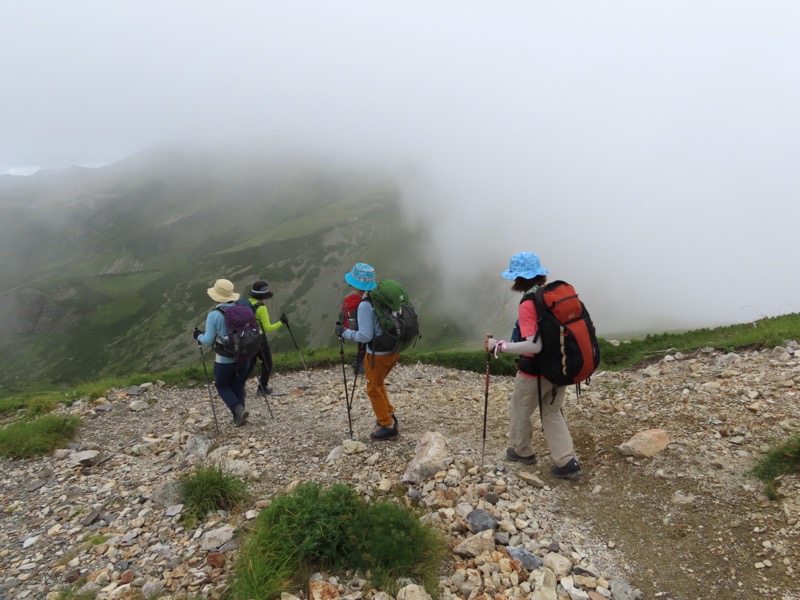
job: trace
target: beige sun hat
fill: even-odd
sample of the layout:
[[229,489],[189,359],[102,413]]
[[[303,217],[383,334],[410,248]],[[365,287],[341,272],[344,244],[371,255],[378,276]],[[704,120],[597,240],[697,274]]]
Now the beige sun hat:
[[232,282],[226,279],[219,279],[214,282],[214,287],[208,288],[207,292],[210,298],[217,302],[223,303],[235,301],[239,299],[240,295],[234,291],[234,286]]

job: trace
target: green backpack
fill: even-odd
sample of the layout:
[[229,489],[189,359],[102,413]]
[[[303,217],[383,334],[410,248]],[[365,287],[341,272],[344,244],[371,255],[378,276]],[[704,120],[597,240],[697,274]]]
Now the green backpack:
[[396,353],[404,350],[415,343],[420,334],[418,317],[407,292],[399,282],[387,279],[379,282],[376,288],[372,290],[363,299],[371,303],[376,314],[382,333],[371,341],[373,350],[377,352],[389,352]]

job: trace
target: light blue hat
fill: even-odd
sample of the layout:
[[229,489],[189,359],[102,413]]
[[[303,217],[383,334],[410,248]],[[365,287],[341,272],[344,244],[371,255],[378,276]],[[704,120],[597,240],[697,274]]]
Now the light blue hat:
[[501,276],[506,279],[513,280],[519,277],[527,279],[532,279],[540,275],[547,275],[550,271],[542,267],[538,255],[528,252],[520,252],[511,257],[508,269],[501,273]]
[[377,287],[375,280],[375,272],[373,267],[364,263],[358,263],[353,267],[352,271],[345,274],[344,279],[346,282],[357,289],[364,291],[369,291]]

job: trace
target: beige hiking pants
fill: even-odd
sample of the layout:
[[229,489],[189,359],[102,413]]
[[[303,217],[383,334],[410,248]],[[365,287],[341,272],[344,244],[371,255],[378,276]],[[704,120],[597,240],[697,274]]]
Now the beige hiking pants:
[[575,457],[572,438],[565,420],[561,411],[565,396],[566,388],[562,386],[558,388],[554,400],[552,396],[553,385],[545,378],[526,376],[518,372],[516,376],[509,406],[509,437],[511,445],[518,455],[526,457],[535,453],[532,443],[533,427],[531,418],[539,405],[538,387],[541,382],[542,412],[541,417],[544,434],[552,459],[556,466],[562,467]]

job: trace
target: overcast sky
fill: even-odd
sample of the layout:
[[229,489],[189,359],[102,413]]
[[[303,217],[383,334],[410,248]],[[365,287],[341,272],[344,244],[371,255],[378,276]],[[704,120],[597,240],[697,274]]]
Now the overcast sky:
[[436,228],[437,252],[447,275],[455,280],[467,272],[488,268],[499,290],[508,286],[499,276],[512,252],[537,251],[554,278],[568,279],[578,287],[601,331],[707,326],[800,311],[800,279],[796,264],[800,249],[800,4],[794,1],[502,2],[441,1],[199,2],[96,1],[54,2],[0,0],[0,173],[27,172],[36,167],[109,164],[161,141],[261,141],[386,162],[409,176],[408,199]]

